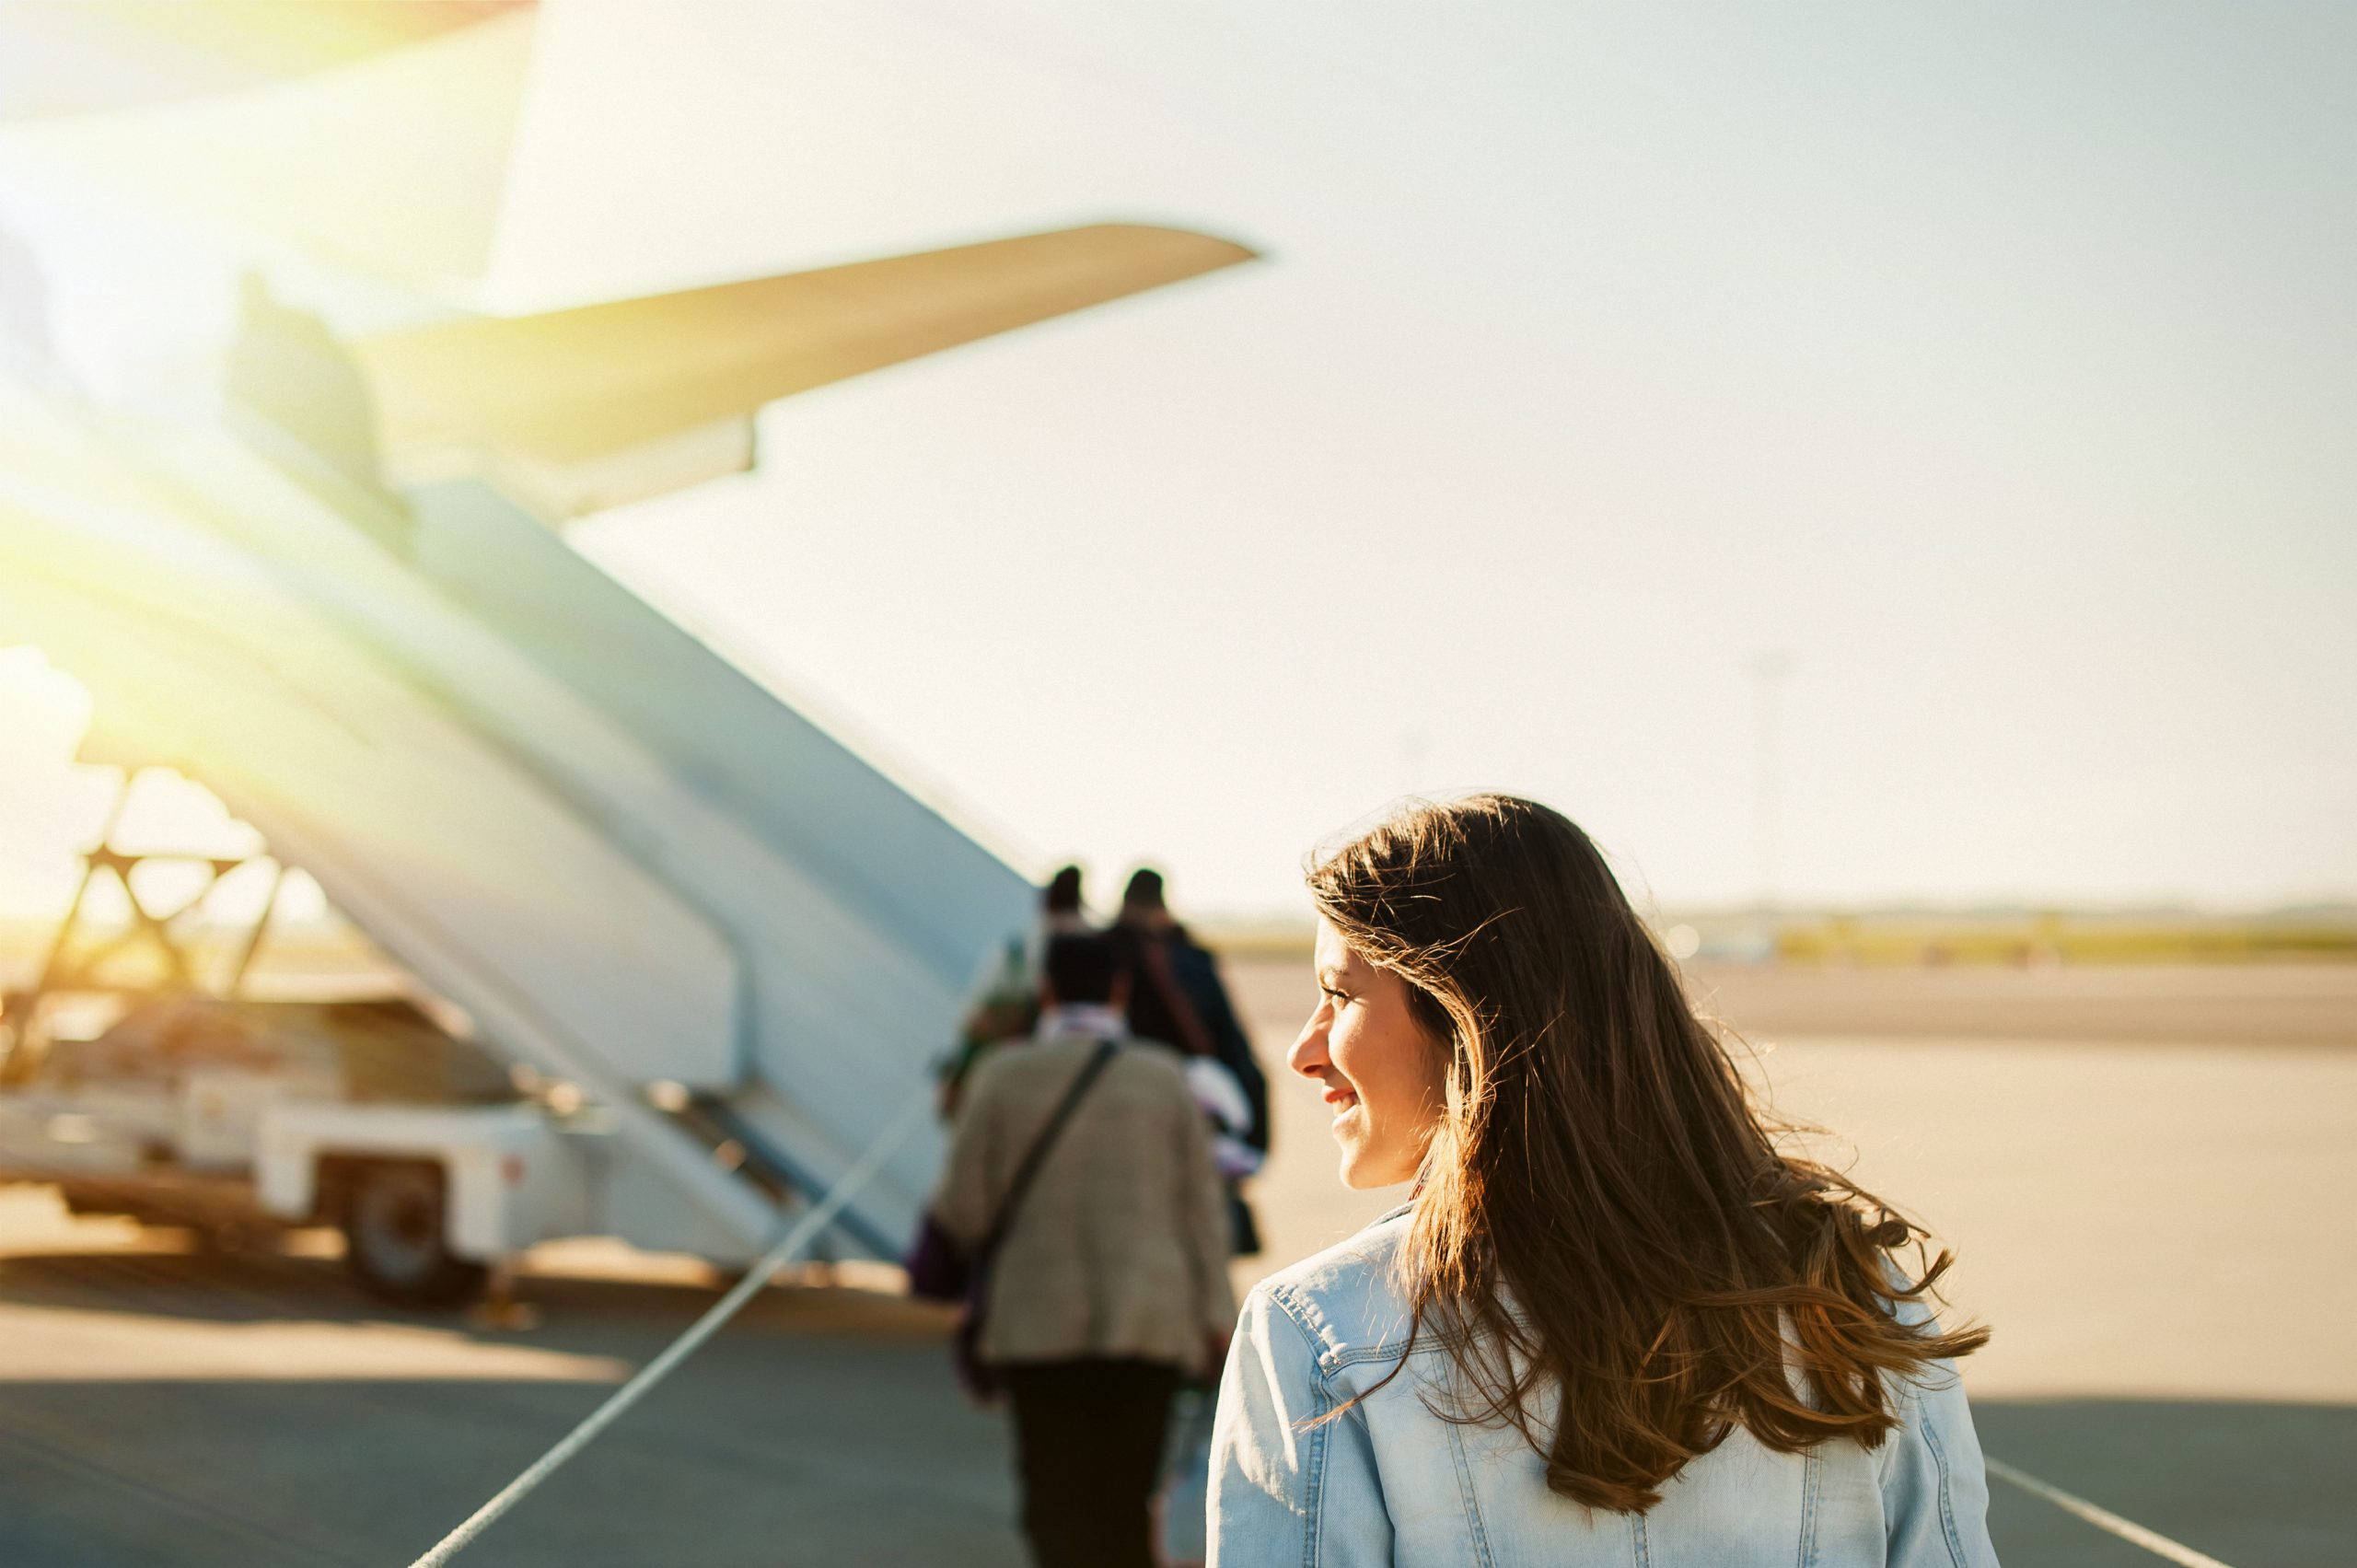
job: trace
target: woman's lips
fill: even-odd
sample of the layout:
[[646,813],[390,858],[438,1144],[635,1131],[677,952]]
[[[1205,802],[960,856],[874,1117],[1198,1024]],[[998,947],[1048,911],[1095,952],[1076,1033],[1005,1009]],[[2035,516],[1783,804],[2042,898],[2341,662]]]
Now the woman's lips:
[[1329,1086],[1323,1097],[1325,1102],[1334,1109],[1334,1117],[1338,1121],[1358,1105],[1358,1098],[1353,1090],[1339,1086]]

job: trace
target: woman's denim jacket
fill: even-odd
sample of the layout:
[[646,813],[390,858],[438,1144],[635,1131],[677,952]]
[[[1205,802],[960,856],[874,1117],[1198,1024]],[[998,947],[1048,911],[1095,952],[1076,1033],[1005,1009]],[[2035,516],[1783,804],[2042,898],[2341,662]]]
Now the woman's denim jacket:
[[[1423,1335],[1402,1375],[1368,1394],[1399,1361],[1409,1314],[1393,1268],[1408,1221],[1402,1208],[1341,1246],[1260,1283],[1245,1304],[1218,1400],[1209,1504],[1212,1568],[1345,1568],[1387,1563],[1451,1568],[1611,1564],[1628,1568],[1898,1564],[1907,1568],[1992,1568],[1984,1468],[1965,1398],[1949,1366],[1931,1388],[1898,1385],[1902,1423],[1873,1449],[1838,1439],[1798,1456],[1770,1451],[1739,1428],[1666,1482],[1661,1502],[1643,1516],[1594,1511],[1548,1491],[1542,1460],[1516,1430],[1447,1423],[1431,1412],[1422,1396],[1449,1363]],[[1318,1420],[1360,1394],[1367,1397],[1331,1421]]]

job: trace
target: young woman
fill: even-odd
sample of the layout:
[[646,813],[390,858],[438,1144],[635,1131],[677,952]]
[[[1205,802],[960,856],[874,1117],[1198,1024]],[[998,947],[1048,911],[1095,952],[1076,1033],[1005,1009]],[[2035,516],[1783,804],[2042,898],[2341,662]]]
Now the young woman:
[[1982,1460],[1951,1361],[1985,1342],[1986,1330],[1942,1331],[1925,1302],[1949,1255],[1925,1260],[1921,1232],[1866,1191],[1783,1147],[1587,838],[1562,815],[1523,799],[1490,796],[1412,809],[1330,854],[1308,878],[1321,916],[1316,958],[1321,998],[1289,1060],[1325,1092],[1348,1186],[1417,1182],[1411,1202],[1344,1244],[1262,1282],[1245,1305],[1221,1389],[1209,1516],[1217,1568],[1315,1565],[1825,1564],[1991,1565]]

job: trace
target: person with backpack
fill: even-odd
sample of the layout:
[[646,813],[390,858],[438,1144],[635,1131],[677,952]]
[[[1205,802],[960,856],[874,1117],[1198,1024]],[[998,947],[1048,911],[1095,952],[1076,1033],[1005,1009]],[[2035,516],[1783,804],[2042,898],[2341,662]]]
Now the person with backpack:
[[1228,1184],[1234,1254],[1252,1257],[1262,1249],[1257,1223],[1241,1184],[1261,1168],[1271,1146],[1267,1078],[1232,1005],[1213,956],[1168,911],[1162,874],[1142,866],[1129,879],[1116,923],[1109,931],[1133,977],[1127,1015],[1134,1037],[1166,1045],[1184,1055],[1190,1085],[1213,1130],[1214,1156]]

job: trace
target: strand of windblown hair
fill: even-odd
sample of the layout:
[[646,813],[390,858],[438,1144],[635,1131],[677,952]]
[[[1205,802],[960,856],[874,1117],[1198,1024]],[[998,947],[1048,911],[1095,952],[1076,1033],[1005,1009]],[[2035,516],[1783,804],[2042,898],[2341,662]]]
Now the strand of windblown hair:
[[564,1436],[427,1552],[415,1560],[410,1568],[441,1568],[617,1420],[723,1326],[768,1283],[774,1272],[807,1246],[897,1150],[930,1109],[930,1092],[916,1097],[846,1173],[765,1253],[726,1295]]

